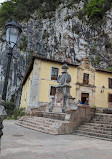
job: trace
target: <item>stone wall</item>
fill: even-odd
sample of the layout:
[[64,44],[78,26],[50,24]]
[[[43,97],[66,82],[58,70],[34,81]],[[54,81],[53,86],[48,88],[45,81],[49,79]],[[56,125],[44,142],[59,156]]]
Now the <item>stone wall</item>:
[[40,80],[40,74],[41,64],[41,60],[35,60],[34,63],[33,67],[32,80],[30,90],[29,101],[28,106],[27,110],[28,109],[27,111],[29,112],[32,107],[39,107],[38,102],[39,94]]

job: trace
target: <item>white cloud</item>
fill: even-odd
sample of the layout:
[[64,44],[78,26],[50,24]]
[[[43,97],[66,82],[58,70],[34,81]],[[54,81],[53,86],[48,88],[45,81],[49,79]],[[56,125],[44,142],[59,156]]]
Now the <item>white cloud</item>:
[[7,0],[0,0],[0,4],[5,1]]

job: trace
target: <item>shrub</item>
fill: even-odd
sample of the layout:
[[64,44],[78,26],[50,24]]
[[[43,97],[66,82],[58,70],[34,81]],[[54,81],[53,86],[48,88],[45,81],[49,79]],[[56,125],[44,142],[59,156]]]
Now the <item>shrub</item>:
[[96,105],[92,105],[94,106],[92,107],[96,109]]
[[112,71],[112,66],[105,69],[107,71]]
[[15,104],[12,102],[7,102],[5,107],[7,114],[7,119],[19,119],[17,118],[23,116],[27,113],[25,113],[25,109],[23,108],[16,108]]
[[15,109],[13,114],[13,118],[16,119],[18,119],[18,117],[21,117],[26,115],[24,108],[18,108],[20,109]]
[[13,115],[15,107],[16,107],[14,103],[12,102],[7,102],[5,108],[8,116],[11,117]]
[[110,10],[111,4],[111,0],[90,0],[86,5],[84,8],[85,14],[88,16],[89,20],[96,18],[99,18],[97,17],[102,18],[105,13],[109,8]]
[[38,11],[38,12],[40,16],[41,17],[45,17],[47,12],[51,12],[56,10],[57,6],[61,3],[61,0],[54,0],[56,1],[52,0],[10,0],[5,2],[4,1],[1,5],[0,10],[0,27],[4,26],[6,22],[13,18],[17,20],[17,21],[21,21],[26,19],[27,21],[30,18],[32,13],[34,13],[34,11]]

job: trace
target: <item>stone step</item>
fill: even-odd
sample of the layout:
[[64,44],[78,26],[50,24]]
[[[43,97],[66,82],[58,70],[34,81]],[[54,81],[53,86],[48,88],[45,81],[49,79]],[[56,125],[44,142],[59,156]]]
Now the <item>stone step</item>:
[[[36,125],[29,123],[27,123],[23,121],[18,123],[21,125],[24,125],[34,127],[39,129],[43,128],[43,125],[39,126],[40,125]],[[49,128],[50,127],[45,127],[45,129]]]
[[82,128],[86,129],[84,128],[90,129],[94,129],[107,131],[112,131],[112,128],[110,128],[99,126],[91,125],[93,126],[88,125],[84,124],[86,125],[82,125],[78,128],[80,128],[84,129]]
[[92,121],[94,120],[90,121],[93,123],[104,124],[112,125],[112,122],[104,121]]
[[94,136],[86,134],[80,133],[76,133],[75,131],[74,135],[83,136],[91,138],[100,139],[101,140],[112,141],[112,139],[103,137]]
[[53,135],[59,134],[58,131],[51,129],[47,129],[35,127],[33,124],[33,126],[24,124],[22,123],[23,124],[17,123],[17,125],[27,128],[41,132],[49,134],[55,134]]
[[67,113],[59,113],[47,112],[43,112],[43,117],[46,118],[60,120],[65,120],[66,114]]
[[93,126],[101,127],[108,128],[112,128],[112,124],[105,124],[93,123],[87,123],[84,125]]
[[112,117],[112,114],[107,114],[101,113],[97,113],[96,112],[95,117],[103,117],[107,118]]
[[94,118],[106,118],[104,119],[112,118],[112,116],[108,115],[104,116],[106,115],[96,115],[92,118],[96,117]]
[[95,116],[98,116],[109,117],[109,116],[112,117],[112,114],[99,113],[95,113]]
[[105,131],[107,130],[98,129],[90,128],[92,129],[88,128],[81,128],[81,126],[78,130],[90,132],[99,133],[103,134],[112,135],[112,131],[107,131],[109,130]]
[[44,129],[42,128],[48,129],[53,128],[53,125],[50,125],[46,124],[46,125],[42,123],[38,125],[33,123],[34,124],[30,123],[27,123],[23,121],[19,123],[21,124],[31,126],[36,127],[40,129]]
[[108,117],[110,118],[97,117],[95,117],[91,120],[108,120],[112,121],[112,118]]
[[94,116],[93,119],[100,120],[111,120],[112,122],[112,117],[111,116],[107,117],[103,116],[105,117],[101,116]]
[[39,128],[41,124],[43,127],[51,127],[53,125],[51,124],[40,123],[42,124],[38,123],[40,122],[36,123],[38,122],[35,123],[33,122],[21,121],[18,123],[23,124],[34,126],[37,127],[38,126]]
[[49,121],[49,123],[47,120],[43,120],[41,123],[40,120],[35,122],[36,121],[30,120],[32,121],[28,120],[23,121],[25,120],[22,121],[19,121],[19,123],[24,123],[25,124],[26,122],[26,125],[29,124],[36,126],[38,126],[42,125],[44,127],[48,127],[49,126],[50,127],[57,124],[61,124],[63,122],[57,121],[52,121],[54,122]]
[[[34,121],[34,122],[38,121],[42,122],[42,121],[55,122],[54,119],[50,119],[41,117],[30,117],[28,118],[24,118],[23,120],[26,121],[24,120],[30,121]],[[23,119],[19,119],[21,120]],[[58,119],[58,121],[59,121],[59,120]]]
[[[47,125],[50,124],[48,125],[52,125],[54,122],[43,121],[39,122],[41,121],[36,121],[30,120],[32,121],[28,120],[26,120],[23,122],[30,123],[31,123],[35,125],[36,123],[36,125],[40,125],[40,123]],[[20,122],[21,122],[21,121],[20,120]]]
[[24,121],[19,121],[21,124],[23,122],[27,124],[37,125],[38,126],[42,125],[46,127],[49,126],[49,127],[53,125],[65,123],[68,123],[66,122],[62,122],[58,121],[50,122],[43,120],[44,121],[40,123],[40,121],[36,121],[35,123],[35,121],[25,120],[26,121],[22,120]]
[[[50,119],[42,117],[42,118],[41,122],[39,118],[39,120],[37,119],[35,123],[39,123],[40,125],[39,121],[40,122],[47,124],[51,124],[49,125],[54,124],[59,123],[57,124],[61,123],[59,124],[65,123],[69,123],[69,121],[65,121],[53,119]],[[37,116],[37,118],[38,118],[38,117]],[[30,120],[29,119],[29,121],[30,121]],[[32,121],[33,123],[33,120]]]
[[98,138],[109,140],[111,140],[112,142],[112,114],[106,114],[100,113],[96,113],[95,115],[89,123],[86,123],[80,126],[76,132],[79,135],[83,135]]
[[21,122],[17,123],[18,125],[29,128],[33,130],[37,130],[38,131],[47,133],[52,134],[58,134],[58,133],[53,127],[49,127],[48,125],[48,127],[44,127],[44,125],[38,125],[24,122],[19,123]]
[[104,123],[110,123],[108,124],[112,123],[112,121],[111,120],[101,119],[93,119],[89,122],[95,123],[99,123],[97,122],[102,123],[106,124]]
[[[69,131],[69,123],[70,125],[69,121],[64,121],[60,120],[50,119],[42,117],[22,117],[16,124],[27,128],[35,130],[46,133],[51,134],[64,134],[65,132],[68,133]],[[68,131],[65,131],[66,130]]]
[[47,118],[59,120],[65,120],[66,114],[67,113],[58,113],[50,112],[38,111],[38,110],[34,112],[34,116],[38,117],[42,117]]
[[107,134],[109,135],[106,134],[96,133],[90,131],[86,131],[78,130],[76,132],[77,134],[81,134],[93,136],[104,138],[112,139],[112,135]]
[[42,117],[38,117],[36,118],[27,118],[23,120],[18,120],[20,121],[24,121],[32,123],[37,124],[43,123],[50,124],[50,125],[57,121],[58,122],[62,123],[60,122],[62,121],[51,119],[47,119]]
[[91,120],[92,123],[96,123],[103,124],[110,124],[108,125],[112,124],[112,122],[110,121],[96,121],[98,120],[94,121],[96,120]]
[[112,120],[106,120],[102,119],[104,120],[100,119],[99,120],[97,119],[92,119],[91,122],[97,122],[101,123],[99,122],[108,123],[112,123]]

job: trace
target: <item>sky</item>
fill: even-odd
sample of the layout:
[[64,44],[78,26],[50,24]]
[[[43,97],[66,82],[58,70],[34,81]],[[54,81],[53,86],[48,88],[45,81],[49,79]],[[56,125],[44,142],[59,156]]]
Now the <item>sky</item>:
[[6,0],[0,0],[0,4],[5,1]]

